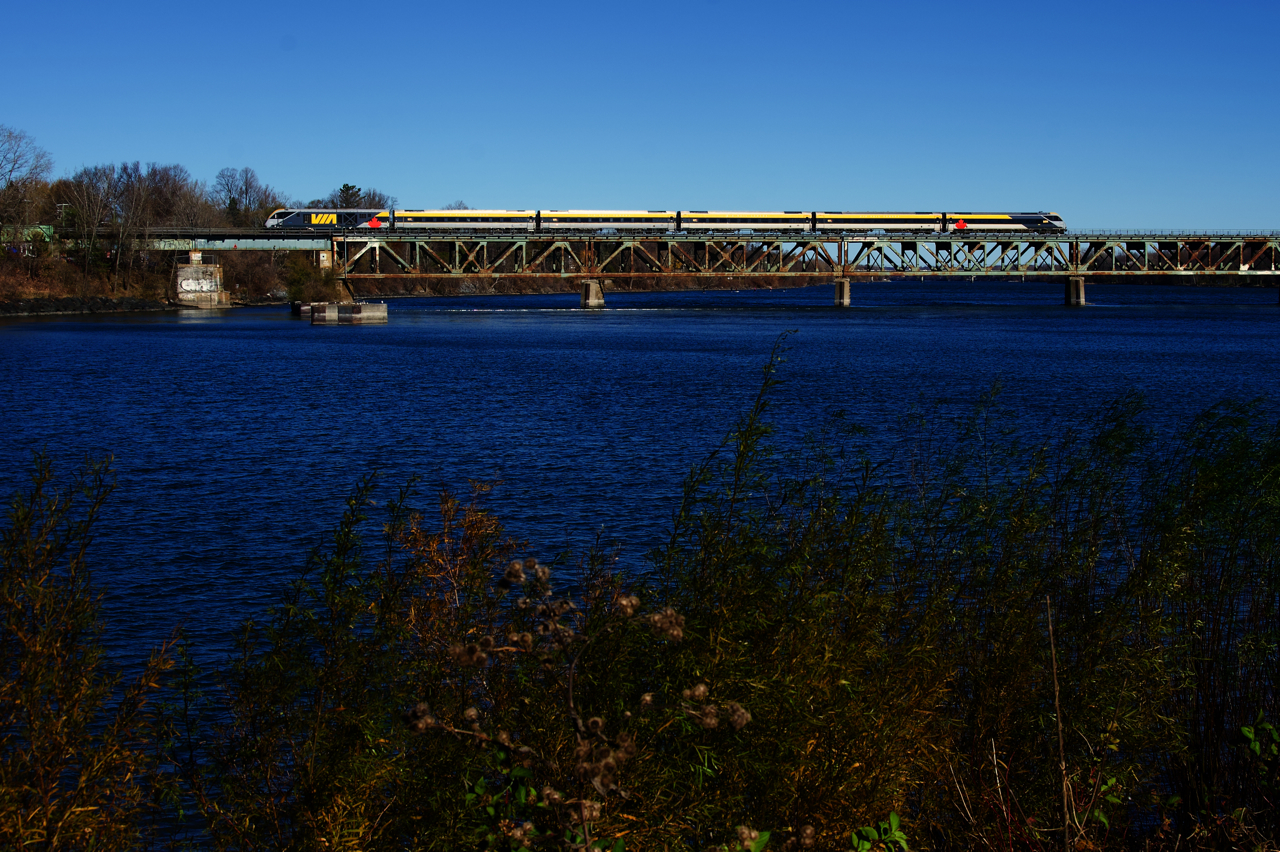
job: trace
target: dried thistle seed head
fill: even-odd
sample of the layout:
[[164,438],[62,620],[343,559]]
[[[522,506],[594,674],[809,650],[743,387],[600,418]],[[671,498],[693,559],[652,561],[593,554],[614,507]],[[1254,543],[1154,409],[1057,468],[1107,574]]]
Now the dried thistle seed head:
[[653,707],[655,702],[654,693],[646,693],[641,696],[640,705],[642,709],[648,709]]
[[814,827],[810,825],[805,825],[799,830],[800,845],[804,848],[812,848],[816,843],[816,831]]
[[412,731],[419,733],[437,725],[437,721],[430,711],[429,705],[425,702],[421,702],[404,714],[403,719],[405,723]]
[[460,665],[467,665],[484,666],[488,661],[488,656],[477,643],[468,643],[464,645],[455,642],[449,649],[450,656]]
[[749,849],[754,841],[759,839],[759,832],[746,826],[739,826],[737,831],[739,840],[742,848]]
[[663,611],[650,614],[647,619],[654,634],[672,641],[679,641],[683,636],[684,618],[671,607],[667,607]]
[[638,597],[633,595],[623,595],[618,598],[617,605],[618,609],[623,616],[629,618],[634,615],[640,605],[640,601]]
[[719,723],[719,719],[717,709],[713,704],[703,708],[702,714],[698,717],[701,726],[709,730],[717,728]]
[[554,805],[558,805],[562,804],[564,800],[562,794],[549,786],[545,786],[542,791],[542,798],[547,804]]
[[691,700],[700,702],[705,700],[709,692],[708,686],[704,683],[700,682],[694,686],[691,690],[685,690],[689,694],[685,696]]
[[464,719],[470,722],[473,722],[479,719],[480,715],[478,708],[473,706],[466,709],[463,714]]
[[492,649],[495,643],[492,637],[486,635],[480,639],[479,644],[480,649],[487,651]]
[[589,823],[597,821],[600,817],[601,813],[601,806],[599,802],[584,800],[576,803],[569,811],[569,816],[572,822],[577,823],[585,822]]
[[525,567],[527,571],[531,571],[539,583],[544,584],[549,583],[550,577],[550,571],[549,567],[539,564],[536,559],[531,558],[526,560]]
[[523,584],[526,579],[523,563],[519,561],[513,561],[510,566],[506,569],[503,579],[512,584]]
[[505,730],[500,730],[495,738],[498,742],[509,747],[512,743],[512,739],[510,733]]
[[586,723],[588,730],[594,733],[598,733],[603,729],[604,725],[603,719],[599,717],[591,717]]
[[751,721],[751,714],[737,702],[730,702],[725,708],[728,714],[730,723],[736,732],[741,729]]

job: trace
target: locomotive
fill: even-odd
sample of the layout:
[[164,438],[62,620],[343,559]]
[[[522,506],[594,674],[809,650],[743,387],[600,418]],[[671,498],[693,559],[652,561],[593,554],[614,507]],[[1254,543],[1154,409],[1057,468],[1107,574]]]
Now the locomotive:
[[526,232],[593,231],[598,233],[639,232],[709,232],[752,233],[945,232],[969,230],[982,233],[1006,231],[1052,233],[1065,233],[1066,227],[1057,213],[837,212],[631,211],[605,210],[399,210],[299,208],[274,210],[264,225],[268,228],[328,230],[395,229],[480,232],[521,230]]

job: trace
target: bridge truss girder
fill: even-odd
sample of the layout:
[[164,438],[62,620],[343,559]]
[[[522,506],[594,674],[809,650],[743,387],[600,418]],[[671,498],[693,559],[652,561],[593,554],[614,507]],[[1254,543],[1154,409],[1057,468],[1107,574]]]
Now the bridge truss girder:
[[335,235],[333,251],[340,276],[349,279],[409,278],[488,279],[602,278],[618,280],[664,278],[716,279],[734,277],[829,280],[833,278],[932,277],[1152,276],[1227,275],[1275,275],[1280,273],[1280,235],[1025,235],[957,233],[847,236],[731,234],[709,235],[671,234],[616,235],[600,234],[451,234],[382,232]]

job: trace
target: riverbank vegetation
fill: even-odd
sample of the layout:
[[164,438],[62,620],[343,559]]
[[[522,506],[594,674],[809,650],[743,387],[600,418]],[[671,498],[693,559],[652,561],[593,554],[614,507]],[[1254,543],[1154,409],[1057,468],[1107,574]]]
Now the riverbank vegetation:
[[[149,242],[157,229],[261,227],[272,210],[287,206],[336,206],[382,208],[394,205],[395,199],[385,193],[345,183],[324,197],[310,200],[290,199],[285,193],[262,181],[252,167],[224,168],[209,182],[195,178],[183,165],[129,162],[85,166],[54,180],[52,158],[26,133],[0,124],[0,303],[36,299],[130,298],[163,301],[173,297],[174,264],[186,262],[186,252],[156,250]],[[332,288],[307,252],[259,251],[220,255],[224,284],[237,301],[254,302],[306,297],[307,288]]]
[[231,661],[220,671],[198,671],[180,635],[127,684],[109,673],[88,565],[92,517],[110,508],[107,470],[98,465],[63,490],[40,459],[30,488],[12,499],[3,541],[0,707],[0,847],[55,849],[187,847],[206,849],[872,849],[1275,849],[1280,836],[1277,679],[1280,632],[1280,430],[1248,406],[1217,405],[1172,435],[1147,429],[1140,399],[1126,396],[1097,411],[1088,426],[1024,442],[995,395],[958,420],[923,410],[906,417],[891,455],[864,456],[859,432],[836,423],[799,453],[776,453],[769,424],[776,355],[757,399],[722,444],[689,474],[667,538],[643,576],[620,575],[608,550],[557,557],[510,539],[484,506],[485,488],[422,503],[410,488],[383,502],[372,479],[356,488],[330,537],[271,610],[246,620]]

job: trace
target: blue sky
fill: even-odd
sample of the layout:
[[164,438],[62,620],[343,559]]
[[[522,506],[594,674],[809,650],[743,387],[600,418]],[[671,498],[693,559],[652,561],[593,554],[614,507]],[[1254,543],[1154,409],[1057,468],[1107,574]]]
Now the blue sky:
[[461,198],[473,207],[542,208],[869,210],[1055,210],[1070,227],[1280,229],[1280,160],[1277,156],[1280,2],[771,3],[712,0],[607,2],[224,3],[65,2],[17,4],[7,12],[0,122],[27,132],[54,157],[56,176],[96,163],[128,161],[179,163],[207,182],[224,166],[252,166],[263,180],[299,201],[322,195],[344,182],[391,192],[403,207],[434,207]]

